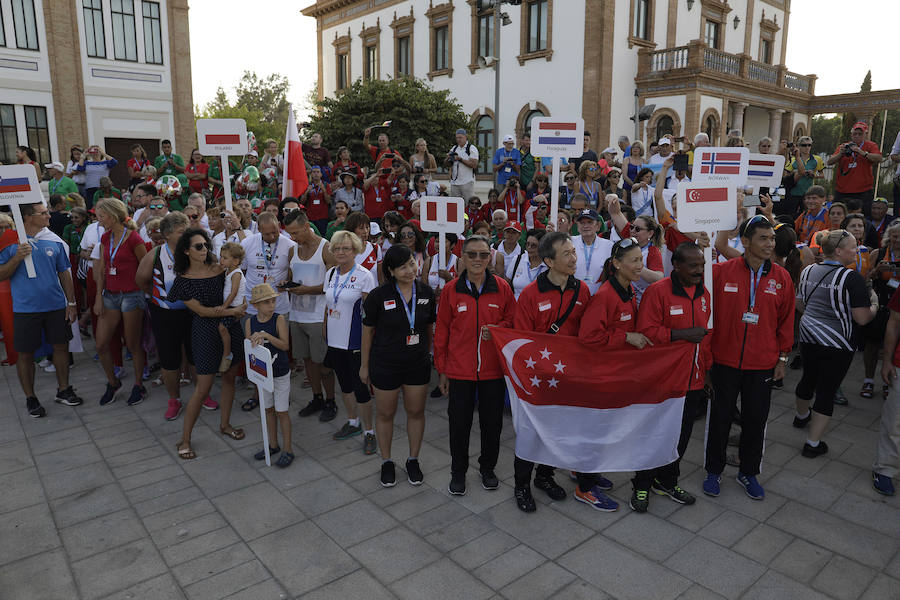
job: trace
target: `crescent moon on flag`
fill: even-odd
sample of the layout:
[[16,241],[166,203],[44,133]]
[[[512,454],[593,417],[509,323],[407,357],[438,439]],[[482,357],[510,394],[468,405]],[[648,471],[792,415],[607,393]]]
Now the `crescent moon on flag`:
[[699,196],[699,192],[696,190],[692,190],[689,195],[691,201],[697,201]]
[[523,390],[526,394],[531,395],[531,393],[520,381],[513,367],[512,361],[516,352],[523,346],[532,342],[532,340],[522,338],[518,338],[511,341],[502,348],[502,354],[507,363],[510,375],[513,381],[519,389]]

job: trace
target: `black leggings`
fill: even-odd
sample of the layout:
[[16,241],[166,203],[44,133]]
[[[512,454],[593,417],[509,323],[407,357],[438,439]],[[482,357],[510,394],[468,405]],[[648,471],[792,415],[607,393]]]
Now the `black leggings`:
[[800,349],[803,365],[802,376],[796,387],[795,393],[798,398],[809,401],[815,399],[812,408],[817,413],[828,416],[833,415],[833,403],[835,394],[851,365],[854,355],[853,351],[804,342],[800,342]]

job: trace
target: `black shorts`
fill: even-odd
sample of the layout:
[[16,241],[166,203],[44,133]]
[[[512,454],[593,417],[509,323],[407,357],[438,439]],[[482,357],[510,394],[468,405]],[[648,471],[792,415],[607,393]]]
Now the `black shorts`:
[[374,387],[380,390],[389,391],[395,390],[405,385],[425,385],[429,384],[431,377],[431,364],[427,361],[416,367],[398,369],[394,368],[379,367],[377,363],[373,364],[370,373],[370,379]]
[[182,350],[186,351],[189,362],[191,361],[191,327],[192,313],[187,309],[174,310],[162,308],[150,302],[149,306],[151,327],[156,343],[161,369],[166,370],[180,370],[182,362]]
[[875,343],[880,345],[883,341],[890,314],[890,310],[886,306],[882,306],[878,311],[874,319],[870,322],[861,328],[863,339],[867,342]]
[[14,348],[17,352],[29,354],[34,353],[45,342],[51,345],[66,344],[72,339],[71,324],[67,322],[65,308],[53,311],[36,313],[14,313],[14,319],[13,323],[14,329],[13,342]]
[[358,403],[370,402],[371,396],[367,386],[359,379],[359,372],[361,364],[361,352],[357,350],[351,350],[328,347],[323,365],[334,371],[341,391],[346,394],[354,393]]

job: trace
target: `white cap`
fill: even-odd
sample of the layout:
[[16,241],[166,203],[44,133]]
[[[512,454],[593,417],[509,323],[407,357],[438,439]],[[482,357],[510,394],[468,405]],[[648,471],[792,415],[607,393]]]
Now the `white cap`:
[[257,151],[255,150],[251,150],[251,151],[247,153],[247,156],[253,156],[258,158],[259,156]]
[[43,165],[47,169],[55,169],[60,171],[64,171],[65,169],[61,162],[52,162],[47,164]]
[[603,154],[607,153],[612,154],[617,154],[618,151],[617,148],[611,146],[606,148],[600,153]]
[[664,136],[658,140],[657,145],[661,145],[665,144],[672,145],[670,138]]
[[370,221],[370,235],[374,237],[382,234],[382,230],[377,222],[372,221],[371,223]]
[[503,143],[511,142],[515,142],[515,137],[512,135],[506,134],[503,139]]

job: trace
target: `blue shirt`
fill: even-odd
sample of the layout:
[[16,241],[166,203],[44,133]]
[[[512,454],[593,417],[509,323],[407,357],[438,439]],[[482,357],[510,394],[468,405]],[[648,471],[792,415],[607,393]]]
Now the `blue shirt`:
[[[493,159],[493,165],[499,165],[504,164],[504,158],[512,158],[511,163],[517,165],[521,166],[521,154],[517,148],[507,151],[503,146],[495,152]],[[497,185],[504,186],[510,176],[518,176],[518,170],[514,169],[509,163],[507,166],[501,167],[497,172]]]
[[[28,236],[28,240],[32,247],[32,257],[37,278],[29,278],[24,260],[19,264],[10,279],[14,313],[40,313],[66,309],[67,301],[58,277],[58,273],[68,270],[70,266],[67,249],[63,243],[57,241],[56,236],[50,237],[40,233],[37,238]],[[11,260],[18,250],[18,244],[13,244],[0,251],[0,264],[5,264]]]

